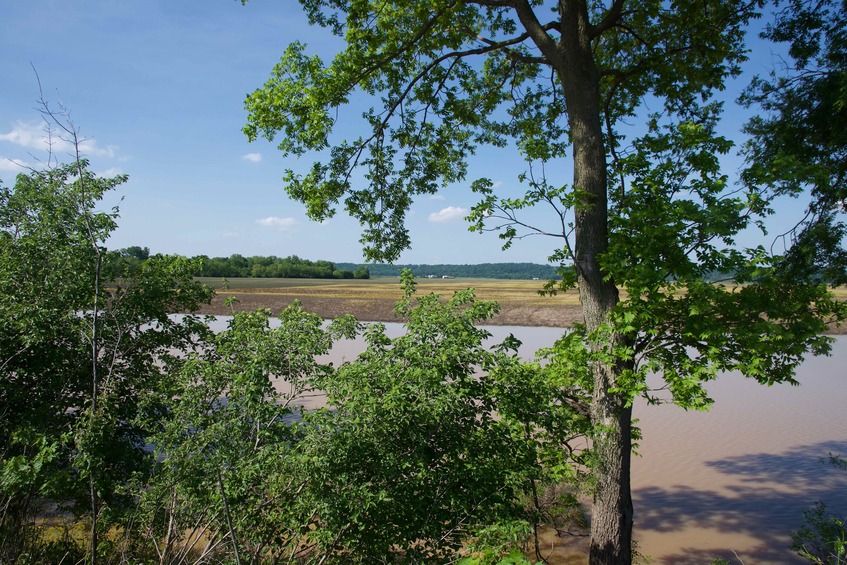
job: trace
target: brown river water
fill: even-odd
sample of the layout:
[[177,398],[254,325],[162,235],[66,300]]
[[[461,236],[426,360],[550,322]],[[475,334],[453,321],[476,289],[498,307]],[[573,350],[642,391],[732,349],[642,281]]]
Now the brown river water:
[[[790,532],[801,526],[803,512],[820,500],[841,516],[847,515],[847,474],[821,461],[831,453],[847,455],[847,336],[838,336],[831,357],[807,358],[796,374],[801,386],[779,385],[768,388],[734,374],[726,374],[707,387],[716,404],[707,412],[688,412],[671,405],[651,406],[638,402],[633,410],[643,434],[632,464],[632,483],[635,512],[635,537],[637,550],[649,564],[705,564],[722,557],[734,564],[805,563],[790,551]],[[530,359],[536,349],[551,345],[561,333],[561,329],[499,326],[489,328],[497,341],[512,333],[524,342],[520,355]],[[588,542],[583,538],[560,539],[548,532],[543,538],[542,553],[552,563],[586,563]],[[332,351],[331,361],[351,360],[363,348],[361,342],[342,342]],[[398,335],[402,326],[387,323],[389,335]]]

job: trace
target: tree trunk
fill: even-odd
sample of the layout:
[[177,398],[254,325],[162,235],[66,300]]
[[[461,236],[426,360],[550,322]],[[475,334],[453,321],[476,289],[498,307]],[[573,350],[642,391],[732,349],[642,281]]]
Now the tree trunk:
[[[633,513],[630,484],[631,440],[631,407],[621,406],[618,396],[610,395],[606,389],[595,390],[591,408],[592,422],[596,430],[602,430],[594,436],[595,462],[594,476],[596,481],[591,522],[591,541],[589,559],[591,565],[631,564],[632,560],[632,535]],[[597,366],[595,370],[595,387],[598,380],[597,372],[607,374],[598,378],[607,381],[613,372],[611,367]]]
[[[591,29],[586,3],[579,0],[563,0],[560,5],[562,9],[562,24],[561,63],[558,69],[564,92],[573,147],[574,169],[573,188],[580,196],[575,207],[575,258],[580,296],[586,327],[590,333],[605,323],[619,299],[615,282],[604,278],[597,258],[607,251],[609,238],[606,162],[606,152],[600,115],[600,77],[594,62],[590,36]],[[633,561],[631,545],[633,516],[630,483],[631,439],[631,411],[624,398],[611,392],[625,366],[621,364],[605,364],[597,362],[593,368],[594,389],[590,412],[595,433],[593,440],[596,457],[595,477],[596,483],[592,515],[590,565],[629,564]],[[590,343],[591,349],[609,348],[619,344],[620,337],[612,336],[609,341]]]

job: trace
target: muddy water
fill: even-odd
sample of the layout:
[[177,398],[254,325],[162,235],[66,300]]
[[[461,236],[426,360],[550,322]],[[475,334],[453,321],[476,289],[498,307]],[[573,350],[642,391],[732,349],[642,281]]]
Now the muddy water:
[[711,558],[722,557],[737,563],[802,563],[788,548],[791,531],[802,523],[802,512],[818,500],[825,501],[831,509],[847,515],[847,473],[840,473],[819,460],[830,452],[847,454],[847,337],[838,337],[831,357],[808,359],[798,371],[799,386],[780,385],[768,388],[729,373],[708,387],[716,403],[708,413],[686,412],[671,406],[637,406],[635,411],[644,435],[639,450],[642,457],[634,459],[632,472],[637,536],[641,552],[652,557],[652,563],[708,563]]
[[[801,525],[803,512],[819,499],[826,502],[830,509],[847,515],[847,475],[820,461],[830,452],[847,454],[847,336],[837,337],[832,357],[808,359],[797,372],[801,386],[780,385],[768,388],[729,373],[707,387],[716,402],[710,412],[686,412],[674,406],[649,406],[637,404],[634,411],[643,435],[632,468],[636,548],[654,564],[701,564],[720,558],[747,565],[766,563],[803,563],[790,550],[790,532]],[[541,553],[553,563],[584,563],[586,559],[586,539],[561,540],[548,532],[543,541]],[[560,332],[552,328],[490,327],[496,340],[513,333],[525,343],[520,353],[529,359],[537,348],[551,345]],[[330,357],[335,362],[353,359],[363,346],[360,342],[343,342],[336,347]],[[389,335],[397,335],[402,330],[399,324],[388,324]],[[321,404],[321,398],[313,398],[310,404]]]

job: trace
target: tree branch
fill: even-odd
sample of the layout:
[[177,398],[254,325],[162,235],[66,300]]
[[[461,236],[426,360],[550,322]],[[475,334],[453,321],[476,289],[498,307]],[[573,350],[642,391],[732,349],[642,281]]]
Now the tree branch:
[[358,77],[353,80],[350,86],[351,89],[369,75],[380,68],[385,64],[396,58],[409,50],[419,42],[435,24],[438,19],[449,9],[455,6],[457,2],[454,0],[435,13],[432,18],[425,22],[417,34],[408,41],[397,51],[387,55],[377,62],[364,70]]
[[521,22],[534,42],[551,64],[557,68],[561,68],[563,63],[557,44],[547,33],[545,26],[540,23],[528,0],[515,0],[515,10]]
[[471,56],[487,54],[501,49],[500,44],[461,51],[452,51],[434,59],[413,77],[409,81],[394,103],[385,110],[384,117],[371,136],[361,142],[355,150],[355,157],[346,174],[345,179],[349,178],[357,165],[365,148],[380,136],[384,134],[385,128],[392,117],[396,114],[397,110],[407,98],[415,86],[431,71],[442,63],[452,58],[459,59]]
[[[497,47],[505,51],[510,58],[530,64],[551,64],[549,60],[543,57],[530,57],[507,47],[522,43],[532,37],[528,31],[511,39],[502,41],[495,41],[481,36],[477,36],[478,40],[492,47]],[[555,20],[541,26],[544,31],[557,30],[561,23]]]
[[592,26],[589,30],[589,38],[593,40],[601,35],[609,29],[616,26],[623,13],[623,6],[626,0],[615,0],[609,10],[601,21],[596,26]]
[[483,6],[487,7],[514,8],[514,0],[467,0],[466,3],[471,4]]

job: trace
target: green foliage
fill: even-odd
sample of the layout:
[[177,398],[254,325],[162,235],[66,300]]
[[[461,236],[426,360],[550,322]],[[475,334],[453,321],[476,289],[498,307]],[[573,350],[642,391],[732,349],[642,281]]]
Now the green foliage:
[[[61,502],[78,521],[92,518],[86,490],[89,478],[98,493],[99,556],[110,559],[172,563],[183,561],[416,562],[468,557],[482,563],[526,563],[520,552],[533,525],[551,516],[551,504],[539,502],[538,491],[565,480],[575,485],[583,478],[575,468],[586,459],[557,449],[578,430],[588,430],[583,396],[576,392],[585,376],[579,365],[565,366],[575,358],[551,353],[549,363],[521,363],[514,354],[519,343],[512,337],[492,349],[484,342],[490,334],[476,326],[496,313],[496,304],[476,301],[471,290],[459,292],[445,302],[435,295],[417,297],[410,273],[403,274],[405,296],[396,309],[408,321],[406,335],[390,340],[378,324],[364,332],[369,347],[360,359],[336,369],[317,361],[339,337],[351,337],[361,329],[353,319],[339,319],[329,326],[293,305],[279,315],[279,326],[272,328],[267,311],[234,315],[227,330],[212,336],[199,318],[168,316],[174,310],[192,310],[209,298],[209,290],[192,281],[197,262],[179,257],[148,256],[142,263],[118,262],[114,281],[99,289],[91,273],[98,263],[91,247],[68,237],[66,248],[55,244],[64,228],[84,242],[90,222],[22,222],[42,213],[39,206],[57,204],[74,183],[48,184],[49,174],[36,183],[29,177],[19,179],[26,191],[5,190],[3,266],[3,377],[3,430],[11,440],[0,452],[0,487],[4,508],[0,545],[5,562],[28,558],[50,561],[53,555],[82,555],[86,545],[69,536],[47,543],[47,530],[34,525],[46,502]],[[91,401],[90,332],[94,290],[98,290],[98,405]],[[332,408],[305,412],[299,407],[317,388],[326,391]],[[62,213],[73,220],[79,212],[71,198]],[[30,292],[30,303],[18,306],[16,293]],[[22,306],[33,314],[28,321],[19,318]],[[52,318],[37,318],[42,309],[51,309]],[[575,497],[565,497],[565,506],[577,505]],[[54,198],[43,197],[49,188],[58,191]]]
[[[89,514],[90,479],[102,503],[103,528],[126,512],[130,502],[122,488],[134,474],[144,472],[151,459],[145,450],[145,432],[136,423],[142,411],[138,404],[139,395],[177,362],[173,351],[189,349],[201,333],[208,331],[194,318],[170,319],[169,311],[190,311],[210,299],[210,291],[192,281],[193,264],[185,259],[157,257],[146,262],[136,273],[124,272],[122,284],[106,290],[98,280],[97,249],[115,226],[117,211],[99,212],[95,209],[103,195],[125,181],[125,176],[102,180],[88,171],[84,160],[72,166],[61,166],[19,175],[13,188],[0,187],[0,377],[0,435],[11,439],[0,446],[0,496],[5,509],[0,522],[0,559],[14,562],[36,539],[27,533],[33,516],[42,512],[46,501],[58,502],[79,517]],[[93,378],[92,351],[97,351],[98,380]],[[99,399],[92,411],[94,393]]]
[[[717,132],[722,108],[713,98],[746,61],[745,29],[763,3],[732,0],[692,3],[645,0],[531,2],[430,0],[423,2],[300,0],[309,21],[344,39],[344,46],[330,61],[309,55],[300,42],[289,46],[264,86],[247,97],[247,137],[277,140],[284,155],[318,155],[310,169],[285,172],[285,189],[316,221],[329,218],[340,204],[364,226],[362,242],[367,260],[394,261],[410,243],[404,219],[415,198],[466,181],[469,163],[479,146],[512,147],[527,160],[524,195],[501,193],[487,177],[468,183],[480,199],[469,215],[472,231],[498,231],[505,247],[530,234],[555,237],[549,260],[560,265],[561,280],[548,283],[547,292],[578,286],[587,324],[562,343],[563,365],[575,370],[578,396],[589,395],[594,470],[598,492],[591,553],[592,563],[631,562],[631,526],[628,469],[632,401],[638,396],[673,401],[686,408],[705,408],[711,403],[702,384],[730,369],[766,384],[793,382],[793,371],[805,355],[828,353],[829,341],[819,335],[847,314],[820,281],[842,279],[845,228],[835,216],[844,200],[844,91],[844,0],[791,0],[766,37],[791,41],[799,70],[786,81],[756,82],[749,96],[772,115],[754,119],[746,130],[756,137],[747,148],[748,165],[740,188],[722,172],[721,160],[734,146]],[[813,203],[793,245],[782,257],[761,247],[740,248],[735,239],[744,229],[762,227],[777,196],[799,194],[808,187]],[[339,139],[333,132],[337,114],[354,98],[372,103],[351,139]],[[667,382],[670,397],[656,398],[645,382],[650,372],[660,373]],[[572,150],[573,182],[550,177]],[[550,210],[551,223],[532,223],[524,213],[534,206]],[[716,273],[726,275],[727,287],[709,282]],[[639,120],[647,106],[655,113]]]
[[812,509],[804,512],[804,525],[792,535],[792,549],[811,563],[822,565],[842,565],[847,563],[847,520],[828,513],[825,503],[818,502]]
[[[819,565],[842,565],[847,564],[847,517],[834,515],[828,512],[825,503],[818,501],[814,507],[804,513],[803,526],[797,531],[792,533],[792,549],[799,555],[810,562]],[[829,462],[832,466],[841,471],[847,471],[847,462],[841,457],[830,453]]]
[[267,278],[327,278],[346,279],[351,278],[366,279],[370,276],[367,268],[349,269],[338,268],[332,262],[319,260],[315,262],[295,256],[283,258],[272,256],[265,257],[259,256],[246,257],[236,254],[228,258],[222,257],[209,258],[204,256],[194,257],[201,265],[197,272],[197,276],[212,277],[244,277]]
[[756,78],[741,100],[748,106],[758,106],[760,113],[751,120],[745,129],[753,139],[744,147],[749,164],[743,178],[749,186],[766,186],[776,194],[798,198],[808,193],[810,197],[806,216],[792,229],[781,235],[786,252],[780,267],[788,277],[816,277],[842,284],[847,281],[847,256],[842,245],[847,229],[840,216],[847,193],[847,134],[843,125],[847,120],[847,23],[847,4],[842,0],[815,2],[804,0],[779,1],[775,22],[762,33],[764,38],[788,44],[790,60],[766,78]]
[[530,565],[530,563],[518,549],[531,534],[529,523],[519,521],[510,523],[506,522],[482,528],[477,531],[474,538],[466,545],[465,551],[471,555],[458,561],[459,565],[477,565],[500,564]]
[[837,469],[847,472],[847,460],[840,456],[829,453],[829,463]]
[[3,477],[0,494],[5,511],[0,522],[1,559],[13,561],[31,539],[22,528],[41,507],[41,495],[72,500],[84,492],[69,464],[76,455],[74,441],[91,387],[89,345],[86,341],[95,288],[96,257],[90,239],[102,242],[114,226],[115,213],[94,213],[95,204],[104,193],[121,183],[124,179],[97,179],[86,170],[81,178],[75,166],[64,166],[18,176],[13,187],[0,187],[0,367],[3,385],[0,389],[0,435],[11,440],[0,445],[0,461]]
[[[338,319],[325,329],[321,320],[293,305],[281,313],[278,327],[271,328],[267,312],[235,314],[228,328],[210,340],[208,348],[189,355],[145,397],[142,406],[163,406],[162,417],[148,424],[158,463],[132,487],[142,512],[133,517],[135,545],[125,555],[143,555],[152,545],[157,559],[172,563],[186,557],[257,562],[272,560],[311,563],[437,562],[469,556],[480,563],[526,563],[520,555],[532,527],[549,508],[526,502],[537,485],[578,479],[566,456],[556,446],[576,428],[566,420],[582,418],[562,398],[564,371],[546,371],[540,364],[524,364],[513,355],[518,342],[511,338],[491,349],[484,343],[490,334],[476,326],[497,312],[496,304],[475,301],[472,291],[460,291],[444,303],[438,295],[415,296],[415,282],[407,272],[402,279],[406,293],[396,310],[407,319],[407,333],[392,340],[378,323],[364,330],[368,348],[360,358],[336,369],[316,361],[340,337],[351,337],[363,329],[352,319]],[[326,392],[329,408],[304,411],[299,407],[317,388]],[[578,505],[574,497],[564,497],[567,505]]]
[[[518,12],[511,5],[482,2],[451,3],[434,0],[413,8],[398,3],[387,10],[380,3],[360,2],[351,5],[321,0],[301,1],[311,21],[344,38],[347,46],[328,63],[306,54],[305,45],[296,42],[287,49],[266,84],[247,97],[248,123],[243,129],[249,138],[279,139],[282,153],[296,155],[328,149],[328,158],[303,175],[288,171],[285,182],[290,196],[305,203],[310,216],[319,221],[331,215],[343,197],[346,209],[365,226],[363,240],[369,260],[394,259],[409,242],[403,220],[414,195],[433,193],[442,186],[464,180],[469,160],[479,145],[506,146],[511,139],[528,161],[550,162],[564,157],[571,142],[565,102],[568,85],[586,79],[553,55],[574,15],[558,13],[549,23],[541,5]],[[633,2],[607,9],[585,6],[598,28],[592,42],[598,69],[601,111],[610,129],[635,112],[646,96],[662,99],[668,113],[688,116],[697,114],[698,102],[737,71],[743,56],[744,24],[753,14],[754,5],[719,1],[707,11],[681,5],[668,7],[656,2]],[[480,222],[495,208],[514,210],[541,203],[563,213],[575,202],[567,186],[527,173],[530,189],[525,197],[514,200],[490,198],[490,179],[480,179],[473,185],[486,197],[474,213]],[[331,136],[335,112],[360,91],[371,96],[378,106],[365,112],[362,137],[337,142]],[[354,188],[350,173],[356,166],[364,169],[368,188]],[[508,241],[522,224],[514,223],[503,233]],[[616,144],[617,131],[609,130],[611,146]],[[559,13],[566,5],[550,6]]]
[[359,266],[354,269],[353,278],[358,279],[370,279],[370,272],[367,266]]
[[[824,329],[847,314],[820,283],[843,275],[843,226],[836,217],[844,198],[844,61],[844,5],[828,0],[816,10],[802,0],[792,0],[765,36],[792,42],[790,76],[755,82],[747,97],[767,113],[751,122],[743,189],[737,191],[719,163],[734,147],[717,133],[721,107],[710,100],[744,61],[743,30],[759,5],[729,0],[670,4],[654,1],[526,3],[483,0],[403,2],[300,0],[311,22],[343,37],[347,46],[330,62],[311,55],[297,42],[288,48],[266,84],[247,98],[248,138],[278,138],[283,153],[299,156],[314,151],[325,157],[303,173],[286,172],[286,189],[316,220],[331,217],[340,203],[364,224],[363,242],[368,260],[394,260],[410,243],[404,220],[414,198],[466,180],[470,158],[480,146],[513,147],[528,161],[524,195],[497,194],[490,178],[470,183],[481,202],[470,213],[474,230],[498,230],[506,247],[529,232],[558,238],[550,256],[562,278],[550,290],[578,284],[588,324],[567,334],[533,364],[518,361],[514,337],[490,348],[479,325],[498,310],[464,290],[449,298],[416,295],[412,275],[402,274],[405,296],[396,309],[407,321],[407,334],[391,339],[380,324],[366,329],[367,352],[337,369],[318,363],[336,337],[360,330],[354,320],[342,320],[328,329],[295,306],[282,313],[279,328],[271,328],[267,312],[235,315],[227,331],[212,337],[195,317],[170,318],[168,312],[195,308],[210,295],[190,279],[198,263],[130,248],[100,259],[117,214],[96,212],[98,199],[125,179],[96,179],[84,162],[19,176],[13,189],[0,188],[0,433],[10,441],[0,446],[0,559],[15,562],[39,543],[31,526],[42,501],[55,501],[115,535],[99,550],[127,561],[445,562],[525,562],[518,550],[535,524],[576,516],[578,488],[596,487],[622,504],[599,509],[617,527],[602,533],[593,561],[629,562],[628,518],[612,515],[630,502],[624,454],[639,432],[630,430],[629,407],[638,395],[700,409],[710,405],[703,384],[729,369],[765,383],[793,382],[793,370],[806,354],[828,352]],[[762,247],[738,248],[734,238],[769,215],[775,196],[811,194],[808,218],[794,231],[794,245],[779,257]],[[324,261],[235,256],[206,260],[210,276],[282,276],[287,266],[326,277],[364,277]],[[829,518],[822,508],[811,513],[797,548],[818,560],[844,554],[844,521]],[[361,93],[375,102],[357,139],[337,141],[332,133],[339,107]],[[573,145],[574,183],[547,177],[547,165],[565,158]],[[538,205],[553,211],[554,232],[522,221],[522,212]],[[315,388],[326,392],[331,408],[305,412],[297,406]],[[645,382],[648,372],[662,373],[671,396],[657,399]],[[632,130],[626,123],[647,101],[658,111]],[[705,282],[716,273],[727,275],[728,286]],[[107,289],[100,274],[115,280]]]
[[[471,291],[459,291],[444,304],[436,294],[415,297],[413,281],[407,271],[403,278],[406,294],[396,310],[407,319],[405,335],[392,339],[385,335],[383,325],[375,324],[364,333],[369,348],[356,361],[341,367],[335,375],[319,382],[334,410],[307,414],[306,419],[319,433],[306,435],[300,447],[310,461],[308,491],[317,502],[320,523],[316,532],[324,549],[343,562],[443,562],[458,553],[469,538],[481,535],[480,526],[493,527],[526,517],[517,496],[537,472],[535,437],[524,430],[535,430],[540,421],[539,405],[523,398],[531,392],[529,379],[522,381],[512,371],[520,364],[509,352],[515,343],[504,343],[492,351],[483,344],[490,334],[475,325],[497,313],[495,304],[475,301]],[[538,366],[525,367],[525,373],[538,374]]]
[[[191,259],[196,265],[196,276],[205,277],[280,278],[370,279],[370,273],[366,265],[341,264],[337,265],[328,261],[312,261],[294,256],[283,258],[272,256],[258,256],[244,257],[238,254],[227,257],[218,257],[196,256]],[[126,275],[137,272],[141,265],[150,258],[149,248],[133,247],[108,252],[105,259],[105,275],[111,281]]]
[[321,374],[327,379],[332,369],[316,362],[315,357],[328,353],[334,333],[324,330],[320,318],[303,312],[296,303],[280,314],[280,327],[271,329],[268,311],[235,314],[227,329],[215,336],[207,350],[189,355],[181,367],[148,396],[145,402],[168,407],[165,417],[148,440],[155,446],[158,463],[151,477],[137,486],[145,527],[137,536],[156,547],[159,559],[176,562],[193,551],[218,560],[237,554],[252,562],[296,557],[310,548],[300,544],[310,522],[311,511],[299,495],[308,476],[296,452],[303,434],[300,405]]
[[[556,278],[556,269],[548,265],[528,263],[483,263],[481,264],[371,264],[366,266],[370,275],[378,277],[398,277],[405,268],[411,271],[418,277],[423,278],[432,275],[438,278],[445,276],[469,278],[514,279],[531,279],[536,278],[544,280]],[[364,265],[358,265],[351,263],[338,263],[339,268],[351,270],[364,267]]]
[[136,246],[131,247],[114,251],[107,252],[104,261],[104,272],[107,279],[113,280],[123,274],[137,272],[143,262],[147,260],[150,256],[149,248]]
[[[672,399],[684,407],[703,408],[710,403],[701,384],[733,368],[764,383],[792,382],[793,370],[807,353],[827,353],[828,341],[819,335],[847,314],[819,282],[820,254],[808,252],[801,241],[786,257],[772,256],[763,248],[739,249],[734,239],[768,214],[772,193],[761,187],[774,179],[755,174],[760,169],[776,170],[753,151],[745,190],[735,190],[721,167],[720,157],[733,150],[733,143],[716,133],[722,107],[709,98],[744,62],[744,26],[755,14],[756,5],[717,1],[706,13],[688,6],[625,2],[611,9],[589,12],[598,28],[592,42],[603,106],[596,110],[605,122],[610,165],[608,239],[597,259],[604,280],[626,290],[629,296],[584,337],[595,344],[590,362],[626,365],[612,392],[628,398],[649,394],[643,379],[649,371],[661,372],[669,383]],[[311,21],[343,36],[347,46],[329,63],[306,56],[303,44],[287,50],[268,83],[248,97],[248,138],[282,136],[281,151],[298,155],[331,147],[328,159],[303,176],[288,173],[288,192],[306,204],[314,218],[323,219],[344,196],[347,210],[366,225],[363,239],[368,257],[393,259],[408,242],[402,219],[414,196],[464,178],[467,161],[478,144],[502,145],[511,137],[530,163],[524,196],[503,197],[495,193],[490,179],[479,179],[470,185],[482,198],[470,216],[473,230],[499,229],[506,246],[527,233],[541,233],[565,239],[550,259],[562,265],[560,281],[548,284],[549,292],[587,281],[584,265],[574,264],[571,213],[578,219],[591,195],[577,188],[547,179],[545,162],[564,157],[570,141],[561,94],[569,96],[568,85],[591,82],[557,66],[555,57],[536,36],[567,24],[565,18],[522,36],[516,22],[533,27],[504,4],[430,2],[427,9],[303,0]],[[834,7],[820,16],[801,11],[796,0],[768,34],[775,39],[798,38],[808,59],[841,64],[840,20]],[[382,95],[382,106],[364,116],[371,133],[356,140],[333,142],[331,114],[356,90]],[[547,205],[562,225],[561,233],[549,233],[520,221],[521,210]],[[645,132],[625,137],[624,122],[651,95],[664,105],[649,119]],[[814,166],[836,183],[843,158],[828,152],[834,138],[822,127],[816,155],[833,157]],[[816,222],[803,242],[840,248],[843,234],[836,225]],[[781,89],[764,89],[758,99],[776,113]],[[350,183],[350,170],[362,167],[370,185],[356,190]],[[805,36],[787,34],[784,30],[809,18]],[[808,263],[806,270],[789,269],[793,255]],[[730,286],[704,283],[722,272]],[[763,122],[754,120],[749,130],[764,135]],[[825,191],[833,204],[841,201],[834,187]],[[781,147],[776,130],[768,130],[773,147]],[[554,68],[556,82],[541,70],[548,65]],[[824,37],[826,46],[816,51],[814,39]],[[542,56],[531,49],[527,37],[532,36]],[[624,139],[630,144],[626,152],[617,151]]]
[[[686,122],[666,127],[651,120],[648,133],[636,145],[637,151],[619,162],[621,172],[631,179],[627,193],[615,206],[608,252],[601,261],[604,269],[630,296],[619,303],[609,321],[611,330],[630,338],[618,354],[621,358],[634,360],[634,373],[629,379],[627,395],[649,394],[644,383],[647,373],[661,373],[668,384],[672,400],[685,408],[706,408],[712,403],[701,384],[717,377],[720,372],[736,370],[767,385],[793,381],[794,370],[808,352],[826,354],[831,340],[823,336],[829,323],[844,318],[847,311],[819,281],[787,277],[779,261],[760,248],[741,251],[733,246],[736,233],[748,226],[750,194],[726,195],[727,177],[721,172],[718,157],[731,149],[731,143],[714,133],[716,113],[698,123]],[[707,281],[712,273],[726,273],[726,285]]]
[[[488,333],[476,325],[498,312],[495,304],[476,301],[471,290],[459,292],[445,302],[435,295],[417,297],[410,273],[402,275],[405,294],[396,311],[408,321],[405,336],[390,340],[379,324],[365,331],[368,349],[361,359],[336,369],[318,362],[336,340],[362,331],[354,319],[340,319],[327,326],[295,305],[280,313],[279,327],[271,327],[268,311],[234,315],[227,330],[213,336],[200,318],[168,315],[172,311],[192,311],[211,298],[209,289],[193,282],[197,260],[152,255],[142,248],[122,250],[108,266],[112,280],[104,285],[101,250],[117,215],[96,212],[98,199],[122,180],[93,177],[84,169],[62,167],[19,177],[14,189],[3,189],[0,261],[0,366],[2,374],[0,425],[8,442],[0,447],[0,553],[3,562],[49,561],[85,557],[126,562],[416,562],[470,557],[478,562],[526,563],[520,552],[533,525],[551,515],[552,505],[539,501],[538,491],[563,481],[578,485],[580,456],[556,448],[588,427],[580,388],[585,372],[552,354],[546,363],[522,363],[514,354],[519,343],[513,337],[491,348]],[[326,391],[332,408],[304,412],[299,406],[319,389]],[[70,522],[50,527],[36,520],[54,503]],[[96,554],[80,533],[91,524],[98,538]],[[562,496],[556,505],[577,506],[576,497]],[[233,257],[241,269],[248,259]]]

